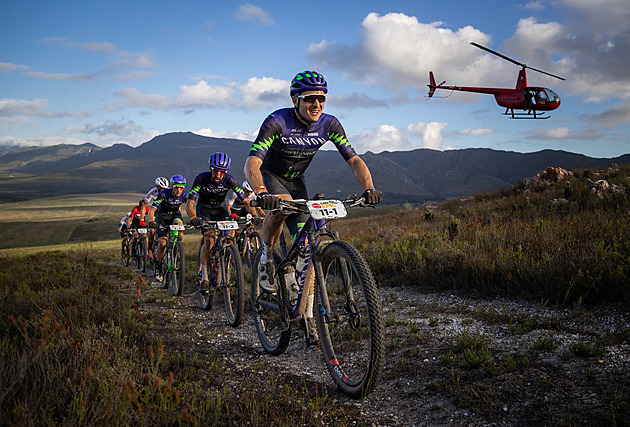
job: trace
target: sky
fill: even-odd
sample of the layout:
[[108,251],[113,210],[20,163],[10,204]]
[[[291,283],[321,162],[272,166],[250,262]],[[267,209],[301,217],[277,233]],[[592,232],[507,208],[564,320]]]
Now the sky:
[[[313,68],[327,77],[329,92],[324,111],[338,117],[358,153],[426,149],[487,148],[525,153],[547,149],[562,150],[605,159],[630,153],[630,10],[627,0],[544,0],[524,1],[478,0],[474,2],[405,0],[321,1],[218,2],[209,0],[93,1],[5,0],[0,17],[0,145],[27,146],[92,143],[104,147],[121,142],[135,147],[160,134],[188,131],[207,136],[254,139],[264,118],[274,110],[291,106],[288,86],[295,73]],[[527,65],[564,77],[563,81],[529,70],[529,85],[549,87],[561,96],[562,104],[547,120],[511,120],[489,95],[441,91],[428,100],[428,73],[433,70],[437,81],[452,85],[514,88],[520,67],[475,47],[473,41]]]

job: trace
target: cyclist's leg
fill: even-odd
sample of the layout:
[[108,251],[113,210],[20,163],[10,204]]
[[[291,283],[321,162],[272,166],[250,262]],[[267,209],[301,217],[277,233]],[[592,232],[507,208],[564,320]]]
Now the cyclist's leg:
[[[212,228],[208,227],[202,227],[201,232],[203,236],[204,242],[201,249],[200,258],[200,262],[202,270],[202,284],[206,287],[209,283],[209,270],[208,266],[210,263],[211,253],[211,249],[214,244],[216,234]],[[197,204],[196,209],[196,215],[204,221],[217,221],[225,218],[227,212],[222,206],[209,206]]]
[[148,254],[149,258],[153,258],[153,256],[154,256],[152,252],[153,244],[155,236],[155,229],[149,229],[148,234],[148,238],[147,236],[148,242]]

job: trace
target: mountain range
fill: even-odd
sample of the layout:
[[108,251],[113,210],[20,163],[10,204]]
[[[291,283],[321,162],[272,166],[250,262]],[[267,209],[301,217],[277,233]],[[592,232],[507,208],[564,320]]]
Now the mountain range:
[[[0,153],[0,202],[6,202],[73,194],[134,192],[145,193],[152,187],[157,176],[169,177],[177,173],[184,175],[190,183],[198,173],[207,170],[207,159],[212,152],[223,151],[232,157],[232,173],[240,182],[244,178],[242,168],[251,146],[251,141],[208,137],[186,132],[160,135],[137,147],[119,144],[104,148],[91,144],[20,148],[10,150],[5,147]],[[630,163],[630,154],[614,158],[594,158],[564,151],[547,150],[531,153],[521,153],[481,148],[443,151],[424,149],[375,153],[370,152],[360,155],[371,170],[376,187],[384,192],[384,204],[418,203],[463,197],[513,186],[525,178],[534,176],[549,166],[560,167],[567,169],[604,167],[612,163]],[[319,150],[306,174],[307,185],[310,193],[325,192],[328,197],[340,197],[361,191],[350,170],[336,150]]]

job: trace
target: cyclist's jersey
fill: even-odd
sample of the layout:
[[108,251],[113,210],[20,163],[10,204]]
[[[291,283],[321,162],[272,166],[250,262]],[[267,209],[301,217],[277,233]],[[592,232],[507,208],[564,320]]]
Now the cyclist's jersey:
[[128,212],[125,216],[121,218],[119,225],[119,227],[124,228],[126,228],[126,223],[128,219],[131,215],[131,212]]
[[[231,210],[239,210],[244,208],[244,205],[243,200],[238,197],[237,193],[231,191],[230,196],[227,200],[227,205],[231,207]],[[256,196],[254,192],[253,192],[247,197],[246,198],[251,201],[256,200]]]
[[134,220],[136,219],[140,219],[140,218],[143,208],[139,207],[140,206],[135,206],[130,213],[130,215]]
[[145,203],[150,206],[157,197],[160,192],[160,191],[157,187],[153,187],[146,195],[144,198]]
[[294,108],[284,108],[276,111],[267,117],[263,123],[257,137],[250,150],[249,156],[256,156],[263,160],[261,171],[268,171],[286,179],[295,179],[299,177],[305,172],[317,150],[327,142],[331,141],[346,161],[355,156],[356,152],[348,141],[344,130],[338,119],[331,115],[323,113],[318,121],[307,126],[298,120]]
[[172,193],[172,189],[169,188],[164,190],[159,193],[157,197],[153,202],[152,207],[157,209],[157,217],[164,215],[172,215],[179,214],[181,205],[185,203],[188,199],[189,195],[183,190],[179,197],[174,197]]
[[189,198],[195,198],[198,205],[211,206],[225,206],[225,202],[226,196],[229,190],[233,190],[236,195],[242,200],[246,197],[244,191],[239,185],[238,181],[231,175],[226,173],[220,181],[216,184],[212,179],[212,173],[209,171],[198,174],[195,179],[189,194]]

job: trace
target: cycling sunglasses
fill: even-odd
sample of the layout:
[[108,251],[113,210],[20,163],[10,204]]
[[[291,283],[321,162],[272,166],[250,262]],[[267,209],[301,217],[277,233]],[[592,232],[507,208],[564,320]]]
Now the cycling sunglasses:
[[303,99],[305,102],[313,104],[316,100],[321,104],[326,102],[326,96],[324,95],[296,95],[296,98]]
[[221,176],[226,174],[227,172],[227,171],[219,169],[212,167],[211,168],[211,172],[216,173],[216,174]]

